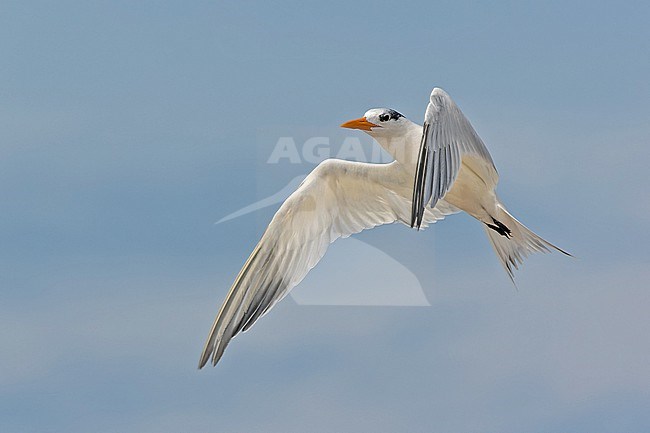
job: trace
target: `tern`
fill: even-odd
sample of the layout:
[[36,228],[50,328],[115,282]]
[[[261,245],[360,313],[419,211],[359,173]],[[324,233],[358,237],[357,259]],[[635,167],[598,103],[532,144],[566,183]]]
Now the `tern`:
[[236,278],[212,326],[199,361],[200,369],[210,360],[214,366],[221,358],[228,343],[238,334],[246,331],[264,314],[302,280],[324,255],[330,243],[375,226],[397,222],[420,229],[451,214],[464,211],[483,223],[492,245],[513,283],[513,272],[527,255],[533,252],[547,252],[552,249],[568,254],[530,231],[507,212],[495,194],[498,175],[489,152],[459,108],[443,90],[436,88],[432,91],[423,126],[413,123],[400,113],[390,108],[369,109],[363,117],[344,123],[341,127],[362,130],[375,139],[394,159],[388,164],[375,164],[329,159],[320,163],[282,204]]

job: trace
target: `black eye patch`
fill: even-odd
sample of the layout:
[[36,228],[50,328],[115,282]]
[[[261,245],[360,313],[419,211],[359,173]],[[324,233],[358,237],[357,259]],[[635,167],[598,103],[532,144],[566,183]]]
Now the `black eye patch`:
[[390,119],[394,120],[398,120],[399,118],[404,117],[402,114],[392,109],[388,111],[388,115]]
[[389,119],[389,115],[387,114],[380,114],[379,116],[379,120],[382,122],[390,120]]

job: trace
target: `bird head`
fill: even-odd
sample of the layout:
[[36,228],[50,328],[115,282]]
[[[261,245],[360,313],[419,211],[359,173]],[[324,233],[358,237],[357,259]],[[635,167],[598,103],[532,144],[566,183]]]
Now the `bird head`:
[[369,134],[374,138],[379,137],[388,137],[402,135],[406,129],[410,126],[410,122],[401,114],[393,109],[385,108],[375,108],[367,111],[363,117],[346,122],[340,125],[341,127],[361,130]]

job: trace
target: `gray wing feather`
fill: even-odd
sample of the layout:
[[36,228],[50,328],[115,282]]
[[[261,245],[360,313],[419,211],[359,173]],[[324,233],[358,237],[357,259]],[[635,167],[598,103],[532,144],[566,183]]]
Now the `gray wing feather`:
[[411,217],[411,227],[421,227],[423,220],[424,212],[426,207],[435,207],[438,201],[444,197],[454,183],[460,169],[463,155],[470,155],[481,158],[489,167],[489,176],[497,178],[496,169],[488,150],[468,120],[446,92],[438,88],[434,88],[431,94],[429,103],[426,110],[422,136],[416,169],[416,175],[414,184]]

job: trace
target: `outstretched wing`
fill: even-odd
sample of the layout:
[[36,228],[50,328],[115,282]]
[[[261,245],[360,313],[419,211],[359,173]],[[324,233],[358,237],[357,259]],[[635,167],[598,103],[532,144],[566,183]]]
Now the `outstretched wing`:
[[[211,357],[214,366],[218,362],[230,340],[239,333],[247,330],[292,288],[297,285],[324,255],[330,243],[340,237],[344,237],[378,225],[401,221],[407,224],[410,216],[410,202],[392,190],[388,184],[390,165],[381,165],[335,160],[326,160],[310,173],[300,186],[281,206],[234,282],[214,322],[199,362],[199,368],[203,367]],[[458,210],[442,201],[438,209],[428,209],[424,216],[425,222],[434,222]]]
[[451,187],[457,177],[462,162],[469,162],[472,167],[482,179],[495,185],[498,180],[498,175],[490,154],[482,141],[468,120],[446,92],[438,88],[434,88],[426,111],[414,185],[410,226],[421,227],[426,206],[435,207],[437,202],[444,197]]

